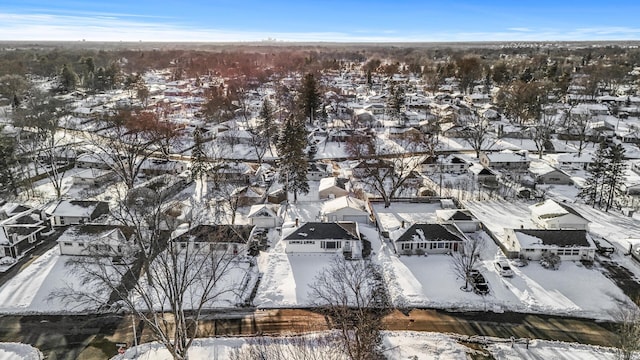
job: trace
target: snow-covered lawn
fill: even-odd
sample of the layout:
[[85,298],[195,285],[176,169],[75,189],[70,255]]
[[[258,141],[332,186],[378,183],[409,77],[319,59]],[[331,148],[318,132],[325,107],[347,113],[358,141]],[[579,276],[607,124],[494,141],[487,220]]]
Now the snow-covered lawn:
[[[41,256],[11,279],[0,288],[0,312],[11,313],[43,313],[80,312],[88,310],[86,304],[64,301],[60,298],[50,297],[54,292],[69,289],[82,289],[86,291],[90,291],[90,285],[80,283],[80,279],[66,263],[69,257],[60,255],[60,247],[56,246]],[[97,291],[93,293],[98,297]],[[109,294],[104,294],[105,299]]]
[[[479,352],[459,342],[469,340],[465,337],[437,333],[405,331],[383,331],[382,344],[385,356],[391,360],[403,360],[407,359],[424,360],[438,359],[443,360],[464,360],[470,358],[471,354]],[[578,360],[612,360],[617,359],[616,349],[611,348],[562,342],[531,340],[527,346],[524,342],[518,341],[512,346],[510,341],[488,337],[482,339],[483,344],[481,352],[489,354],[495,359],[506,360],[573,359]],[[211,338],[197,339],[189,351],[189,358],[193,360],[215,359],[220,360],[229,360],[236,349],[246,348],[255,342],[256,338],[248,338]],[[167,351],[162,348],[158,343],[151,343],[130,349],[123,355],[119,355],[112,358],[114,360],[134,359],[139,360],[167,360],[171,359]],[[287,338],[262,338],[259,344],[282,343]],[[313,333],[304,336],[302,343],[310,344],[310,340],[327,333]],[[294,351],[290,358],[294,360],[295,352],[295,346],[288,349]],[[312,348],[321,354],[322,348]],[[291,343],[299,344],[302,342],[295,340]]]

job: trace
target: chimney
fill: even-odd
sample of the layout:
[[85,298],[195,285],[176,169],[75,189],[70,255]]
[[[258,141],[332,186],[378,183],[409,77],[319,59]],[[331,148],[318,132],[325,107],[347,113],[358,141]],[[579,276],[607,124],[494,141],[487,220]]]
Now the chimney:
[[299,225],[299,220],[297,217],[295,220],[295,226],[298,227]]

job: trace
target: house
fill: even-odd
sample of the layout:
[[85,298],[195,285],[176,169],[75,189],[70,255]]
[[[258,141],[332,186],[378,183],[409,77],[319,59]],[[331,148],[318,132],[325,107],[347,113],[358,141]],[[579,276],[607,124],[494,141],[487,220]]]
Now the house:
[[83,224],[94,220],[101,216],[109,213],[109,206],[107,202],[97,201],[73,200],[60,200],[56,205],[52,212],[51,221],[51,226],[62,226]]
[[72,226],[63,232],[57,241],[62,255],[79,256],[121,256],[132,255],[134,250],[130,241],[133,231],[131,228],[115,225],[92,224]]
[[562,170],[551,166],[545,163],[541,162],[531,162],[529,169],[529,174],[533,179],[535,183],[540,184],[570,185],[574,184],[571,176]]
[[323,204],[321,211],[321,215],[324,220],[329,222],[344,221],[351,221],[359,223],[369,223],[370,215],[365,201],[349,196],[342,196],[328,201]]
[[100,155],[93,153],[85,153],[78,156],[76,160],[76,166],[80,168],[88,168],[108,170],[112,168],[113,164],[113,160],[107,155]]
[[579,170],[581,169],[586,170],[588,166],[592,163],[592,155],[583,153],[581,156],[577,156],[577,154],[569,153],[558,154],[556,159],[558,166],[562,169],[568,169]]
[[407,255],[423,253],[434,254],[445,254],[453,252],[462,251],[464,242],[466,238],[460,229],[454,224],[441,224],[419,223],[411,226],[395,240],[393,242],[395,250],[398,254]]
[[438,222],[443,223],[452,223],[456,225],[462,232],[467,233],[471,233],[480,230],[481,226],[480,221],[473,216],[469,210],[463,209],[439,209],[435,211]]
[[256,186],[243,186],[237,188],[232,192],[231,197],[237,204],[239,206],[248,206],[263,203],[266,195],[265,193],[266,191],[264,188]]
[[422,173],[431,174],[437,173],[460,174],[466,173],[470,165],[467,161],[456,155],[448,155],[444,157],[440,156],[428,156],[421,162],[420,169]]
[[515,250],[516,254],[521,257],[531,260],[539,260],[545,252],[549,252],[557,255],[563,260],[582,260],[593,261],[596,251],[596,247],[592,239],[586,230],[559,230],[537,229],[505,229],[506,240],[511,248]]
[[496,188],[498,185],[498,174],[494,171],[488,168],[483,167],[478,164],[473,164],[475,165],[469,167],[469,171],[473,177],[478,183],[487,188]]
[[533,205],[529,207],[531,211],[531,217],[534,223],[544,229],[562,229],[587,230],[588,228],[589,221],[587,220],[572,208],[565,204],[556,202],[550,199],[544,201]]
[[257,205],[252,205],[250,208],[249,213],[247,217],[251,225],[261,228],[273,228],[278,227],[282,225],[282,218],[278,216],[278,212],[279,206],[274,204],[259,204]]
[[379,174],[394,173],[394,166],[392,162],[388,160],[382,159],[370,159],[368,160],[364,160],[355,165],[352,169],[352,175],[357,178],[362,179],[369,177],[372,174],[378,173]]
[[310,181],[319,181],[323,178],[332,176],[333,172],[332,165],[320,162],[313,162],[309,163],[307,171],[307,179]]
[[285,245],[285,253],[342,253],[348,258],[360,258],[362,255],[362,243],[357,222],[331,222],[325,223],[311,222],[302,225],[286,236],[282,240]]
[[9,256],[7,257],[17,258],[21,256],[30,249],[34,247],[41,238],[41,234],[47,227],[45,214],[33,208],[26,206],[13,203],[5,204],[0,212],[0,257]]
[[507,150],[499,152],[486,152],[482,151],[479,156],[480,164],[487,168],[491,168],[497,170],[503,170],[520,171],[524,172],[528,170],[530,162],[527,152],[514,152]]
[[350,193],[346,190],[346,186],[348,179],[339,178],[335,177],[329,177],[320,179],[318,195],[320,200],[327,199],[333,199],[348,195]]
[[166,174],[171,174],[176,175],[186,170],[187,168],[186,163],[179,161],[170,160],[162,159],[148,159],[141,164],[140,171],[144,174],[148,176],[154,176]]
[[84,170],[77,173],[72,176],[74,186],[75,185],[82,185],[99,186],[105,184],[110,181],[116,178],[114,171],[95,168],[90,168],[85,170]]
[[194,253],[214,251],[219,251],[234,255],[245,254],[248,249],[248,243],[252,236],[255,226],[251,225],[213,225],[199,224],[194,227],[178,230],[172,234],[171,243],[181,252],[189,252]]
[[167,199],[175,195],[184,189],[188,184],[189,180],[185,177],[168,174],[165,174],[151,178],[140,185],[136,188],[145,188],[149,189],[153,191],[162,199]]

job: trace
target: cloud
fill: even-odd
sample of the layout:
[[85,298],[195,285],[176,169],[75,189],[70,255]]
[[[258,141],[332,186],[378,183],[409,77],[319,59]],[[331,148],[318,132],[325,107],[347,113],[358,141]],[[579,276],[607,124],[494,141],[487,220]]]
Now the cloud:
[[415,30],[409,33],[393,30],[371,30],[361,29],[352,31],[296,32],[247,31],[210,28],[202,28],[180,23],[170,18],[139,17],[135,15],[108,13],[32,13],[28,14],[10,13],[0,13],[0,40],[39,40],[78,41],[84,39],[91,41],[137,41],[160,42],[234,42],[259,41],[269,38],[285,41],[316,42],[445,42],[468,41],[569,41],[592,40],[634,40],[639,38],[640,28],[628,27],[599,27],[568,29],[538,29],[526,27],[515,27],[500,31],[472,32]]

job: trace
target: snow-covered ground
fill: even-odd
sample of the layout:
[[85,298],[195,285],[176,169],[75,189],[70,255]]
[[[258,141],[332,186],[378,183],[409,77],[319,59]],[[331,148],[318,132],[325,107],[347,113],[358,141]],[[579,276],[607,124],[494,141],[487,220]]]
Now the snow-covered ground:
[[37,349],[29,345],[20,343],[0,343],[0,360],[38,360],[43,359],[42,353]]
[[[5,283],[0,289],[0,312],[7,313],[55,313],[78,312],[88,310],[87,305],[80,302],[76,303],[68,299],[64,300],[60,298],[51,296],[56,292],[68,289],[82,289],[89,292],[91,284],[81,284],[81,280],[66,263],[69,257],[60,254],[59,246],[56,246],[38,258],[31,264]],[[101,296],[97,291],[92,294],[99,298]],[[101,297],[107,298],[109,293],[103,293]]]
[[[513,343],[507,340],[494,338],[470,339],[466,337],[438,333],[403,331],[388,332],[384,330],[382,340],[383,352],[387,359],[394,360],[430,360],[434,359],[447,360],[464,360],[470,358],[471,354],[483,353],[496,359],[505,360],[557,360],[561,359],[590,360],[612,360],[617,359],[617,351],[612,348],[584,345],[573,343],[533,340],[527,344],[519,339]],[[191,360],[203,360],[207,359],[224,360],[230,359],[232,354],[239,349],[247,349],[252,343],[256,343],[256,338],[208,338],[196,340],[188,353]],[[171,359],[167,351],[160,345],[155,343],[141,345],[137,348],[128,349],[124,355],[115,356],[111,360],[167,360]],[[301,347],[301,343],[308,345],[313,338],[324,333],[313,333],[305,336],[302,341],[294,339],[288,343],[286,338],[262,338],[259,344],[297,344]],[[471,349],[459,341],[469,341],[483,344],[481,350]],[[324,349],[320,346],[315,348],[311,347],[312,353],[321,354]],[[286,358],[294,359],[296,354],[295,347],[289,345],[288,350],[292,350],[291,356]]]

